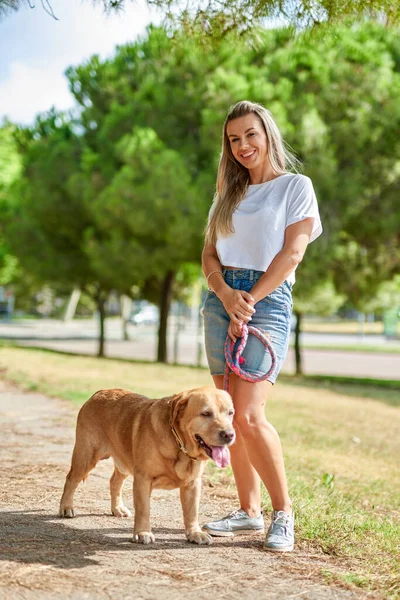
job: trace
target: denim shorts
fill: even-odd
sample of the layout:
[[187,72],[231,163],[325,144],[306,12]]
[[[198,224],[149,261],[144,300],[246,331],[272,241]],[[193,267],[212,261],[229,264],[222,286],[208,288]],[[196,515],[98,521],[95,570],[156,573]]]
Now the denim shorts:
[[[291,318],[293,304],[292,299],[292,286],[289,282],[285,281],[270,294],[255,304],[255,311],[249,324],[254,326],[266,333],[275,351],[277,359],[276,371],[267,379],[274,384],[280,369],[286,357],[289,343]],[[213,291],[209,290],[206,296],[203,308],[206,353],[211,375],[223,375],[225,371],[225,364],[224,347],[230,318],[222,303]],[[271,358],[263,343],[253,335],[249,335],[246,347],[242,355],[244,361],[242,368],[255,375],[261,375],[267,372],[271,364]],[[234,289],[249,291],[265,272],[248,269],[223,269],[224,281]]]

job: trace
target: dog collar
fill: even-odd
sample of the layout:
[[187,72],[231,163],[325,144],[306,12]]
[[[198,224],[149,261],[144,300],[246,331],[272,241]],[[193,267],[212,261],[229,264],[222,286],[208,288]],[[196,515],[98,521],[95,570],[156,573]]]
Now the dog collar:
[[178,446],[181,451],[192,460],[200,460],[196,457],[191,456],[185,447],[183,442],[175,428],[173,423],[172,420],[172,413],[170,416],[169,424]]

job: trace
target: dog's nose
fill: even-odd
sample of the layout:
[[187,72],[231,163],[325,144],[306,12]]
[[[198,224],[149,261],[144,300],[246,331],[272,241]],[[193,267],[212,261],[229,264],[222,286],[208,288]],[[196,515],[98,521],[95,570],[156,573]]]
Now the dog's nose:
[[235,435],[235,432],[233,431],[221,431],[219,435],[220,435],[220,437],[225,443],[229,443],[230,442],[234,439]]

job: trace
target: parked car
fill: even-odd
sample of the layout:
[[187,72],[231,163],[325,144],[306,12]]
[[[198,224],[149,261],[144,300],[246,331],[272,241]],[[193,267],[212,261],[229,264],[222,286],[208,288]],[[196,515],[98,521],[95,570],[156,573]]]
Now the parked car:
[[159,313],[158,308],[154,305],[149,304],[141,307],[134,311],[129,318],[129,322],[135,325],[146,325],[157,324],[159,320]]

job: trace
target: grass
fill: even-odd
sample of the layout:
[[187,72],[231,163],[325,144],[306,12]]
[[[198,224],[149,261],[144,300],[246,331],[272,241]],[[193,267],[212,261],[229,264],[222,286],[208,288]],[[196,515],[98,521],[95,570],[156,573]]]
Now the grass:
[[[351,588],[361,588],[364,597],[399,599],[398,564],[398,542],[400,538],[399,505],[400,474],[398,467],[400,452],[400,411],[381,396],[399,394],[398,388],[369,382],[353,383],[344,378],[292,380],[282,377],[267,405],[267,416],[279,431],[283,446],[290,489],[296,510],[298,559],[282,557],[286,568],[302,573],[301,558],[305,556],[304,569],[310,569],[310,555],[318,559],[318,577]],[[161,397],[181,390],[212,383],[208,372],[203,369],[65,355],[40,350],[1,346],[0,361],[3,377],[18,384],[23,388],[70,400],[79,405],[98,389],[106,387],[126,387],[153,397]],[[235,489],[230,469],[222,471],[208,464],[207,476],[213,484]],[[266,511],[270,510],[269,498],[264,490],[263,500]]]
[[297,386],[335,392],[345,396],[368,398],[375,400],[394,406],[400,406],[400,380],[388,380],[368,378],[358,378],[339,376],[332,376],[314,375],[299,377],[299,378],[282,374],[280,374],[280,381],[289,383]]
[[[314,319],[304,318],[302,326],[302,330],[305,332],[338,333],[347,334],[353,333],[358,334],[362,333],[367,334],[378,334],[382,335],[384,330],[383,322],[366,322],[361,324],[357,321],[344,319],[335,321],[324,320],[320,321]],[[397,335],[400,336],[400,321],[397,326]]]
[[[323,345],[319,344],[304,344],[304,342],[301,346],[302,349],[330,351],[353,352],[378,353],[381,354],[400,354],[400,346],[390,346],[382,345],[371,346],[359,344],[340,345],[336,344]],[[291,347],[294,347],[294,344],[291,344]]]

